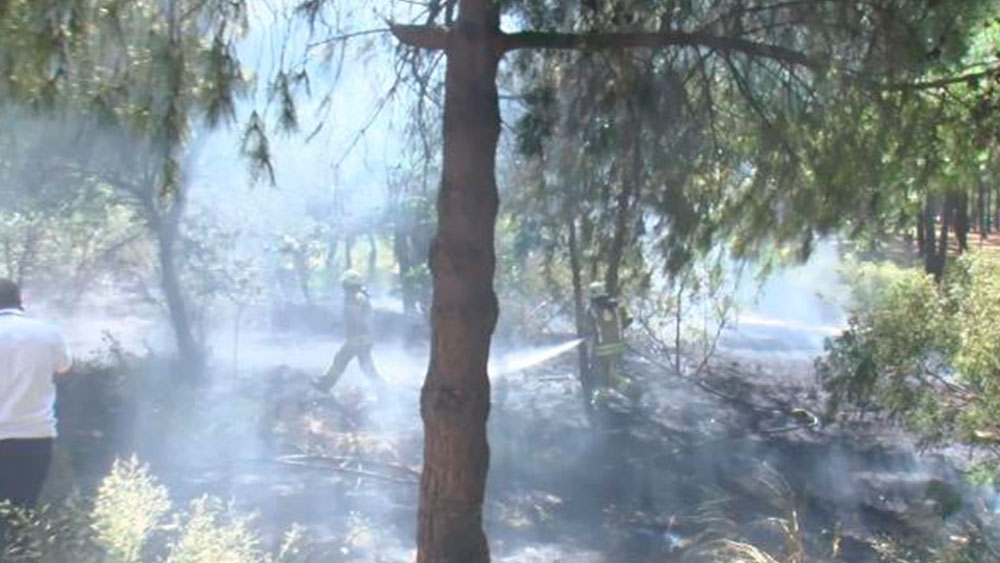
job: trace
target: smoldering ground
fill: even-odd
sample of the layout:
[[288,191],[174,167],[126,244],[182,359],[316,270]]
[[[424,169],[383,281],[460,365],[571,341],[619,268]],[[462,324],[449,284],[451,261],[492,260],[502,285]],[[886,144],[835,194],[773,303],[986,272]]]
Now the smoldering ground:
[[[644,409],[623,431],[598,433],[587,423],[572,365],[573,336],[547,346],[524,343],[523,327],[503,325],[497,334],[522,336],[521,340],[497,338],[493,359],[492,459],[486,513],[493,550],[501,561],[645,561],[678,559],[714,534],[780,545],[773,532],[746,528],[749,523],[797,514],[812,551],[819,552],[839,540],[846,561],[876,560],[871,540],[882,535],[936,537],[950,534],[949,524],[971,516],[988,516],[992,492],[965,487],[952,457],[919,455],[914,445],[882,423],[824,428],[793,415],[797,408],[816,413],[822,408],[809,363],[826,333],[843,319],[809,287],[816,280],[836,277],[799,272],[776,278],[734,331],[723,334],[723,352],[698,382],[671,372],[661,357],[635,358],[628,367],[645,389]],[[144,298],[143,287],[114,285],[106,275],[95,291],[59,320],[61,307],[41,307],[58,285],[28,287],[29,301],[43,317],[56,317],[83,357],[99,354],[62,388],[60,461],[48,488],[51,499],[75,486],[91,490],[117,456],[138,455],[181,501],[206,493],[234,499],[241,509],[259,512],[258,523],[272,544],[293,522],[306,525],[325,561],[410,561],[422,440],[418,408],[428,337],[425,319],[398,314],[400,304],[388,298],[378,314],[375,358],[392,391],[382,402],[354,367],[329,399],[313,395],[307,381],[325,368],[339,343],[339,294],[328,279],[310,295],[295,295],[246,305],[241,317],[217,301],[201,309],[211,361],[202,381],[187,381],[171,357],[171,335],[154,300]],[[265,244],[268,232],[243,232],[232,253],[275,257],[281,254]],[[310,198],[302,197],[275,215],[292,224]],[[958,506],[940,494],[928,495],[940,483],[960,493]],[[148,263],[150,248],[141,245],[131,265]],[[259,196],[274,205],[274,194]]]
[[[821,402],[801,364],[781,369],[739,357],[738,350],[725,351],[700,380],[717,394],[648,360],[634,359],[627,368],[640,377],[645,390],[643,414],[631,422],[629,431],[595,433],[584,413],[572,363],[574,342],[514,348],[496,343],[490,430],[492,459],[486,510],[488,529],[499,561],[676,561],[711,533],[724,533],[770,546],[783,540],[774,530],[741,528],[741,524],[797,513],[810,549],[819,552],[838,538],[843,561],[878,561],[869,541],[882,535],[947,534],[945,525],[982,511],[983,494],[968,487],[947,455],[920,455],[904,436],[881,425],[821,428],[790,413],[796,407],[818,412]],[[340,340],[334,323],[328,330],[247,330],[238,374],[230,372],[222,335],[211,381],[190,391],[177,384],[168,359],[140,359],[118,349],[115,369],[85,368],[64,390],[62,447],[69,461],[69,478],[83,487],[97,481],[113,456],[137,453],[180,500],[207,493],[235,499],[241,509],[255,512],[269,542],[293,523],[304,524],[327,561],[410,561],[421,450],[419,391],[426,362],[425,340],[401,330],[402,316],[382,313],[387,336],[376,345],[375,358],[392,391],[383,402],[353,366],[330,398],[316,397],[307,380],[324,368]],[[926,494],[930,484],[945,483],[962,493],[962,504],[942,521],[941,498]]]
[[[784,539],[774,529],[754,524],[796,517],[809,551],[821,554],[837,542],[843,561],[878,561],[872,542],[884,536],[932,538],[947,542],[965,519],[992,517],[992,492],[965,485],[955,456],[944,452],[919,453],[915,444],[883,422],[824,426],[795,412],[821,413],[823,396],[816,391],[809,359],[818,352],[812,333],[837,320],[811,311],[813,297],[762,302],[751,319],[725,334],[722,351],[697,380],[672,371],[663,357],[634,355],[626,368],[643,383],[643,408],[624,430],[596,432],[586,418],[573,365],[575,338],[537,345],[497,339],[492,360],[491,464],[486,509],[488,529],[498,561],[630,562],[678,560],[712,537],[740,538],[780,550]],[[74,487],[92,489],[115,457],[137,454],[170,489],[178,503],[205,493],[233,499],[241,510],[258,513],[257,523],[272,544],[293,522],[306,526],[318,555],[324,561],[409,561],[412,554],[422,438],[418,396],[426,366],[427,328],[422,319],[399,314],[400,304],[388,297],[377,312],[375,360],[391,391],[382,401],[354,365],[329,399],[312,393],[308,379],[323,371],[342,339],[336,292],[312,308],[257,305],[244,313],[241,339],[232,339],[232,324],[222,314],[208,335],[213,360],[202,383],[184,382],[171,359],[166,331],[146,313],[126,315],[94,302],[85,316],[64,317],[60,322],[86,361],[61,390],[60,460],[48,486],[51,499]],[[802,287],[779,283],[785,295]],[[769,303],[795,306],[768,310]]]

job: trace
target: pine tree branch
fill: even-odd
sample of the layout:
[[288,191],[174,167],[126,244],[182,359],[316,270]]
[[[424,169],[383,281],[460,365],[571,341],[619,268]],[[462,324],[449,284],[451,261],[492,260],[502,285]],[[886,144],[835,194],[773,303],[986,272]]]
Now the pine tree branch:
[[[725,37],[702,32],[667,31],[653,32],[619,32],[578,34],[570,33],[528,31],[509,34],[498,33],[498,51],[502,53],[522,49],[547,49],[591,51],[600,50],[621,50],[633,48],[702,47],[724,54],[739,54],[774,60],[815,70],[827,68],[826,64],[799,51],[776,45],[739,38]],[[402,25],[392,24],[390,29],[394,36],[402,43],[412,47],[434,50],[446,50],[449,31],[446,27],[419,25]],[[891,91],[915,91],[939,88],[990,77],[1000,74],[1000,66],[992,66],[986,70],[933,80],[884,84],[877,89]]]
[[901,91],[905,92],[944,88],[963,83],[967,83],[1000,76],[1000,63],[982,71],[943,77],[939,79],[921,81],[890,83],[880,88],[881,90],[890,91]]
[[819,61],[812,59],[803,53],[780,46],[737,38],[723,37],[705,33],[673,31],[629,32],[574,34],[548,32],[521,32],[503,35],[501,42],[503,51],[522,49],[616,50],[632,48],[660,48],[673,46],[684,47],[704,47],[724,53],[741,53],[747,55],[767,58],[810,68],[819,69],[823,66]]
[[391,24],[390,29],[394,36],[402,43],[408,46],[432,50],[443,50],[446,46],[448,33],[447,29],[438,26],[416,25],[409,25]]
[[[600,50],[620,50],[632,48],[699,47],[709,48],[724,53],[740,53],[777,60],[792,64],[818,69],[824,66],[804,54],[784,47],[737,38],[722,37],[700,32],[691,33],[678,31],[593,33],[583,34],[527,31],[510,34],[498,34],[498,49],[501,53],[521,49]],[[445,27],[434,26],[393,24],[390,28],[395,37],[402,43],[412,47],[439,50],[446,48],[449,31]]]
[[335,43],[340,43],[363,36],[383,34],[395,30],[391,28],[372,28],[329,36],[317,41],[312,42],[307,45],[307,50],[322,46],[329,45]]

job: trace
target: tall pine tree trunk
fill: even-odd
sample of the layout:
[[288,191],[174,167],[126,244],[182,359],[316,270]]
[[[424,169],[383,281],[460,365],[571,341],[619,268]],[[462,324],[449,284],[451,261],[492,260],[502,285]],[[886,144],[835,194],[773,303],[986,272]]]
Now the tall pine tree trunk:
[[968,236],[970,228],[969,211],[969,201],[968,192],[962,192],[955,195],[953,200],[955,208],[955,230],[958,243],[958,249],[960,254],[968,251]]
[[489,459],[486,427],[490,402],[490,386],[487,371],[490,341],[499,310],[492,284],[495,266],[494,227],[499,204],[494,170],[500,123],[497,87],[499,16],[493,0],[460,0],[459,16],[448,36],[445,88],[443,177],[438,199],[438,226],[429,259],[433,273],[432,338],[430,365],[421,394],[421,410],[425,434],[424,466],[421,479],[418,524],[418,563],[488,563],[489,550],[482,524],[482,509]]
[[990,211],[990,218],[992,221],[994,231],[1000,231],[1000,188],[993,190],[993,207]]
[[[582,277],[582,268],[580,250],[577,234],[576,218],[568,217],[568,245],[573,291],[575,325],[578,338],[586,338],[588,335],[587,318]],[[588,413],[591,408],[591,398],[593,387],[593,380],[587,346],[579,346],[577,350],[578,354],[578,370],[581,387],[584,408]]]
[[992,230],[991,210],[992,200],[992,188],[988,186],[985,186],[984,191],[984,205],[982,210],[984,227],[984,234],[988,237]]
[[921,251],[921,255],[924,261],[924,268],[926,273],[931,274],[935,274],[936,270],[937,256],[937,246],[936,231],[935,227],[936,203],[934,198],[926,195],[923,215],[925,238],[924,245]]
[[924,211],[922,210],[916,214],[917,247],[918,255],[923,256],[924,254],[926,243],[925,223],[924,216]]
[[946,197],[941,209],[940,239],[938,243],[937,251],[934,257],[934,267],[932,273],[936,281],[940,282],[943,276],[944,270],[946,265],[948,252],[948,237],[952,222],[952,216],[954,212],[953,197],[949,195]]
[[988,236],[992,229],[993,223],[991,219],[991,215],[992,189],[987,187],[985,190],[985,203],[982,211],[984,223],[984,233]]
[[404,312],[412,315],[416,309],[416,300],[413,276],[413,259],[408,237],[402,225],[398,225],[394,228],[393,241],[393,247],[398,269],[399,280]]
[[979,231],[980,239],[984,239],[987,234],[986,214],[987,204],[985,194],[986,191],[981,179],[978,184],[976,204],[975,207],[975,219],[976,227]]
[[629,140],[628,146],[630,150],[623,155],[631,162],[627,172],[623,176],[621,189],[616,200],[616,212],[613,236],[609,252],[605,280],[608,292],[616,296],[619,291],[620,270],[625,249],[631,234],[633,204],[637,197],[642,167],[640,150],[641,132],[641,121],[638,115],[638,109],[634,104],[630,103],[627,110],[629,114],[628,124]]
[[195,340],[191,322],[184,296],[176,261],[175,245],[178,233],[178,225],[164,224],[162,219],[156,228],[158,258],[160,267],[161,287],[166,303],[180,359],[186,375],[190,377],[197,377],[200,373],[203,358],[201,349]]

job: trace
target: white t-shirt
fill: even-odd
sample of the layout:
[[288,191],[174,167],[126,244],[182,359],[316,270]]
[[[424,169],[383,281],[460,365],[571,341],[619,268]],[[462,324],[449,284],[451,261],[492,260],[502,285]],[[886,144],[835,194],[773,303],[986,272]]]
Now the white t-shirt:
[[72,367],[72,356],[63,339],[53,326],[27,317],[18,309],[0,309],[0,439],[23,439],[56,437],[56,423],[54,409],[56,392],[53,378],[55,374],[67,372]]

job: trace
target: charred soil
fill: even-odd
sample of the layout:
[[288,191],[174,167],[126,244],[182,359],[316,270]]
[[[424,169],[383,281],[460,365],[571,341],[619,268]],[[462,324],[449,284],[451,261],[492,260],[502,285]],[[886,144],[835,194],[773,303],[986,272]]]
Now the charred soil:
[[[809,363],[773,367],[719,358],[697,380],[678,376],[656,363],[637,358],[627,365],[645,389],[641,406],[614,426],[594,426],[586,418],[571,365],[559,362],[494,378],[490,433],[492,457],[485,513],[496,561],[629,562],[699,560],[692,550],[718,537],[754,543],[780,559],[791,538],[767,523],[794,521],[798,544],[811,560],[878,561],[885,538],[920,538],[927,544],[949,540],[969,519],[995,518],[992,492],[965,484],[958,458],[946,452],[920,452],[907,436],[882,420],[825,422]],[[405,561],[413,559],[414,518],[422,450],[418,403],[420,359],[413,359],[410,376],[393,381],[391,397],[374,400],[363,383],[340,385],[332,397],[319,397],[309,390],[309,371],[286,365],[190,389],[171,382],[171,365],[147,360],[84,369],[61,391],[61,457],[48,488],[50,497],[62,494],[71,486],[92,489],[116,456],[139,455],[180,500],[207,493],[236,500],[239,506],[259,513],[259,523],[273,542],[293,521],[306,525],[325,561]]]

